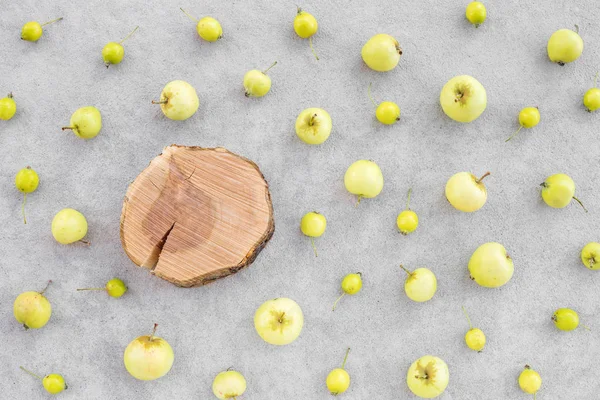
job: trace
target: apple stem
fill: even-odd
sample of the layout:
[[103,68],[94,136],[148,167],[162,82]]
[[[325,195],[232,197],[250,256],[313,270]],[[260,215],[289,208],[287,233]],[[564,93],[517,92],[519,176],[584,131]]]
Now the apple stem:
[[59,21],[63,19],[63,17],[61,17],[56,19],[55,19],[47,22],[43,24],[41,24],[42,27]]
[[574,26],[575,26],[575,31],[578,35],[579,33],[579,27],[576,23]]
[[266,70],[262,71],[263,74],[265,74],[279,62],[276,61],[272,63]]
[[7,96],[7,97],[12,99],[13,98],[13,94],[11,91]]
[[342,295],[338,297],[334,303],[333,308],[332,306],[332,311],[335,311],[337,304],[346,294],[347,293],[343,293]]
[[371,101],[376,108],[377,106],[377,105],[373,97],[372,98],[371,89],[372,83],[369,83],[368,90],[368,96]]
[[297,8],[297,14],[303,13],[302,12],[301,6],[300,8],[298,5],[297,5],[296,4]]
[[465,307],[463,306],[462,305],[462,309],[465,316],[468,322],[470,330],[471,329],[473,328],[472,324]]
[[589,263],[591,268],[593,268],[594,264],[595,266],[596,261],[594,257],[590,257],[592,258],[589,258]]
[[407,196],[407,200],[406,207],[409,211],[410,209],[410,207],[409,206],[412,192],[412,188],[409,188],[408,194]]
[[22,366],[20,366],[20,369],[33,376],[39,379],[39,380],[43,380],[44,379],[40,376],[28,370]]
[[26,198],[27,200],[27,193],[24,193],[24,195],[22,205],[22,212],[24,223],[25,224],[27,224],[25,212]]
[[285,315],[285,312],[283,312],[278,319],[278,321],[281,325],[283,323]]
[[358,195],[357,198],[357,200],[355,204],[355,208],[358,207],[358,206],[360,203],[363,196],[362,195]]
[[44,289],[40,292],[38,293],[41,295],[43,295],[48,288],[49,286],[52,282],[52,280],[49,280],[47,284]]
[[401,264],[400,267],[403,270],[410,276],[412,276],[413,272],[410,271]]
[[489,171],[487,172],[476,181],[477,184],[481,183],[482,180],[486,177],[490,175],[491,174]]
[[79,288],[75,290],[80,291],[92,291],[101,290],[105,291],[108,289],[104,288]]
[[315,237],[311,237],[311,243],[314,251],[315,257],[318,257],[317,249],[315,245],[314,238]]
[[198,22],[198,19],[197,19],[192,16],[186,11],[182,8],[180,8],[181,11],[192,20],[196,22]]
[[510,137],[505,140],[505,142],[508,142],[509,141],[517,135],[523,127],[523,125],[521,125],[515,133],[513,133]]
[[155,323],[153,329],[153,330],[150,336],[149,335],[149,340],[151,343],[154,338],[155,333],[157,329],[158,325],[159,324]]
[[577,197],[573,196],[573,199],[577,201],[587,214],[588,211],[584,205]]
[[587,325],[582,325],[583,328],[589,331],[591,331],[590,327],[586,326]]
[[62,129],[61,127],[62,131],[69,130],[73,130],[76,128],[74,127],[62,127]]
[[315,115],[312,115],[308,123],[309,126],[313,126],[315,123],[315,119],[317,116],[317,114],[313,114]]
[[[594,87],[597,87],[597,77],[598,79],[599,72],[597,72],[594,79]],[[11,97],[12,93],[8,95],[10,96],[8,97]]]
[[348,356],[350,351],[350,348],[348,348],[345,355],[341,368],[342,369],[344,369],[345,365],[347,361]]
[[168,103],[168,99],[164,99],[166,100],[154,101],[153,99],[152,104],[164,104]]
[[82,240],[77,241],[84,244],[88,246],[91,246],[91,242],[90,242],[86,240],[80,239]]
[[312,37],[309,37],[309,45],[317,61],[319,60],[319,58],[313,46],[312,39]]
[[136,26],[134,30],[129,33],[126,37],[119,42],[119,44],[121,44],[125,41],[131,36],[138,30],[139,26]]

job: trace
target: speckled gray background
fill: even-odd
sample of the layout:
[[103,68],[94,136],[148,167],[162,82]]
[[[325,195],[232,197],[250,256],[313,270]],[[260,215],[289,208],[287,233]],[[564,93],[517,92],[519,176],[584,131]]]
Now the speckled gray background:
[[[19,112],[11,122],[0,121],[0,254],[0,373],[3,399],[47,399],[41,385],[17,368],[22,364],[40,373],[61,372],[70,386],[61,399],[210,399],[213,375],[233,365],[249,380],[245,399],[326,399],[325,374],[340,364],[347,346],[352,348],[347,367],[353,381],[345,399],[413,399],[405,381],[406,370],[415,358],[431,352],[447,361],[452,376],[443,400],[530,398],[517,387],[517,375],[526,362],[539,371],[544,381],[538,400],[598,399],[600,360],[599,273],[586,270],[578,259],[583,244],[599,240],[600,203],[598,199],[600,114],[587,114],[580,103],[600,65],[600,4],[596,1],[487,1],[488,21],[476,30],[463,17],[467,1],[308,1],[301,4],[318,18],[321,27],[313,42],[322,60],[315,61],[306,42],[296,37],[291,26],[296,7],[292,1],[64,1],[0,0],[0,93],[14,92]],[[172,143],[224,147],[257,161],[270,184],[276,219],[276,234],[252,267],[238,274],[201,288],[180,289],[135,267],[120,248],[119,219],[125,188],[163,147]],[[175,350],[175,364],[168,376],[153,382],[138,382],[123,369],[122,351],[133,338],[149,332],[154,321]],[[253,312],[264,300],[280,296],[296,299],[305,313],[305,327],[297,342],[282,348],[265,344],[253,330]],[[445,117],[438,104],[439,90],[448,79],[461,73],[475,76],[487,88],[488,109],[476,122],[464,126]],[[466,265],[473,250],[486,241],[501,241],[515,260],[515,276],[505,287],[495,290],[481,288],[469,280]],[[480,174],[489,170],[487,205],[474,215],[452,210],[442,192],[449,175],[465,170]],[[375,160],[382,168],[386,183],[382,195],[357,207],[342,185],[345,168],[361,157]],[[168,121],[150,101],[158,97],[163,86],[173,79],[184,79],[196,87],[202,103],[197,114],[185,122]],[[55,282],[47,293],[55,312],[42,330],[25,332],[12,316],[12,302],[21,291],[41,289],[48,278]],[[360,58],[361,45],[379,31],[395,35],[405,50],[398,68],[386,74],[367,70]],[[90,246],[62,246],[53,241],[49,228],[54,213],[65,207],[74,207],[88,216]],[[296,115],[309,105],[325,108],[333,117],[334,131],[326,144],[312,148],[296,139],[293,127]],[[577,185],[577,194],[591,211],[587,214],[575,204],[557,211],[542,203],[537,185],[556,171],[571,174]],[[554,30],[579,24],[586,49],[576,63],[561,67],[546,60],[546,41]],[[404,294],[399,264],[430,267],[438,277],[440,287],[432,302],[412,304]],[[102,111],[104,126],[98,138],[86,142],[60,129],[79,106],[94,105]],[[15,173],[28,164],[38,171],[42,183],[27,204],[29,223],[24,227],[20,214],[21,196],[12,185]],[[272,64],[273,91],[262,99],[245,99],[241,86],[244,72]],[[317,260],[298,227],[301,216],[313,208],[328,216],[328,231],[317,242],[320,252]],[[194,24],[179,11],[180,5],[195,15],[212,15],[222,22],[225,39],[209,45],[197,37]],[[377,125],[366,90],[371,81],[375,98],[399,103],[403,120],[393,128]],[[412,207],[420,216],[419,230],[406,238],[396,233],[395,220],[410,186],[414,189]],[[574,307],[592,331],[557,332],[549,318],[557,307]],[[473,320],[488,335],[488,345],[481,355],[466,349],[462,338],[468,327],[459,307],[465,304]],[[105,69],[99,53],[106,42],[122,39],[137,24],[141,28],[127,43],[124,63]],[[345,273],[363,271],[364,287],[360,294],[344,300],[334,314],[330,309]],[[75,288],[100,285],[113,276],[121,277],[131,286],[128,295],[116,301],[100,293],[76,293]],[[517,111],[533,104],[541,109],[542,123],[508,143],[503,142],[517,127]],[[38,44],[19,40],[21,25],[31,19],[45,21],[60,16],[66,19],[49,27]]]

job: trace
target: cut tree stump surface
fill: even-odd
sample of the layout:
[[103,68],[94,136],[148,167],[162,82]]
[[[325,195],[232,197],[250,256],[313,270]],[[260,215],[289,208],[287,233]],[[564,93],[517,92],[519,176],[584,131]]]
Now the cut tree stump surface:
[[136,265],[150,269],[157,276],[183,287],[197,286],[230,275],[251,264],[274,233],[273,209],[268,185],[256,164],[222,148],[204,148],[173,145],[165,148],[135,180],[129,187],[124,200],[120,226],[122,246],[129,257]]

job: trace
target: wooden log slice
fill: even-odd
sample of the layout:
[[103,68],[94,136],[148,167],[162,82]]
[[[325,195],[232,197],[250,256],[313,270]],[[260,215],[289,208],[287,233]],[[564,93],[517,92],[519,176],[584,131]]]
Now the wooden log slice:
[[122,245],[129,258],[137,265],[151,270],[153,274],[182,287],[198,286],[235,273],[252,263],[274,233],[273,209],[268,185],[256,164],[222,148],[209,149],[173,145],[165,148],[135,180],[128,188],[124,201],[120,224],[120,232]]

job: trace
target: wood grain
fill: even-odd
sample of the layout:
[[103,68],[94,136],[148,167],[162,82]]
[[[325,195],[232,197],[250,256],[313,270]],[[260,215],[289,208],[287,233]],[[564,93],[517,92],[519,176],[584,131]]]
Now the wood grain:
[[153,274],[182,287],[198,286],[235,273],[252,263],[274,233],[273,209],[268,185],[256,164],[223,148],[207,148],[172,145],[165,148],[135,180],[128,188],[123,204],[120,227],[122,247],[136,265],[149,269]]

